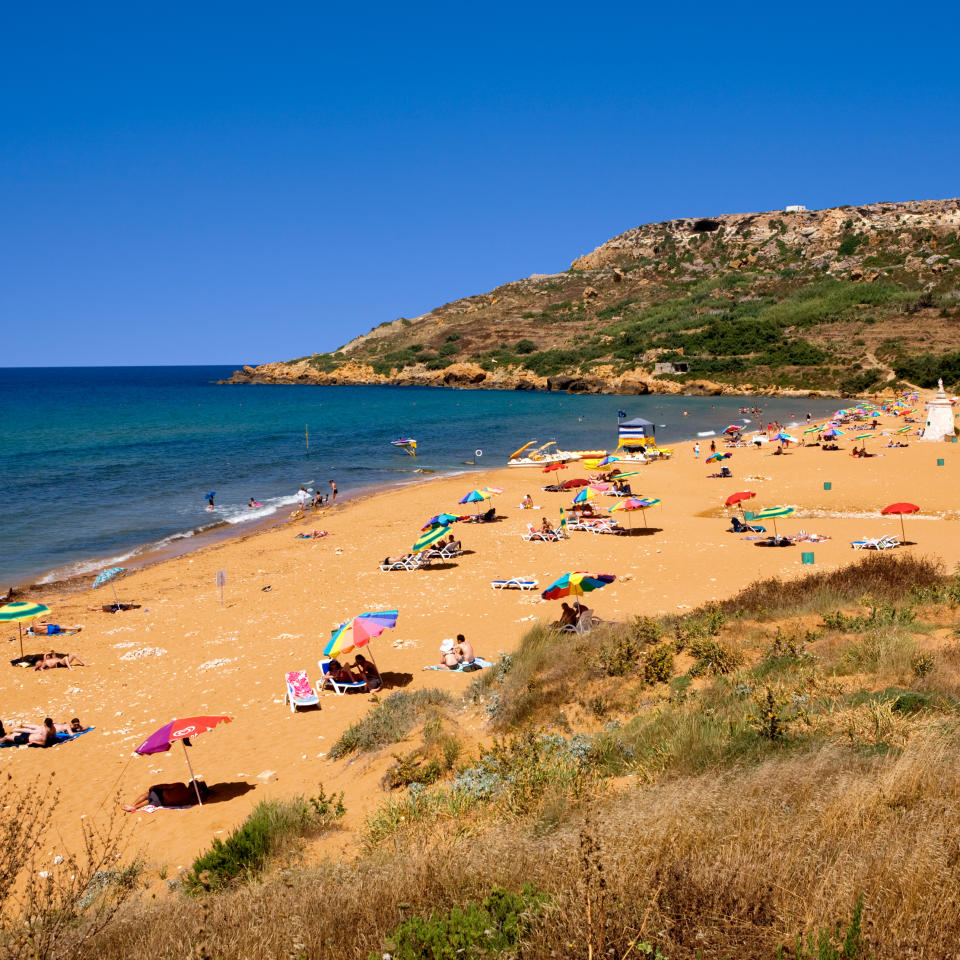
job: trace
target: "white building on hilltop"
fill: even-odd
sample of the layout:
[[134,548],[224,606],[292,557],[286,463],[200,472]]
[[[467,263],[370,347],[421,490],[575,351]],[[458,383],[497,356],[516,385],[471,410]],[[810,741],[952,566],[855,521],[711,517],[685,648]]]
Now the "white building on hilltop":
[[947,438],[952,438],[955,434],[955,425],[952,401],[945,394],[942,379],[938,379],[938,394],[927,406],[927,415],[926,424],[921,439],[925,441],[941,441]]

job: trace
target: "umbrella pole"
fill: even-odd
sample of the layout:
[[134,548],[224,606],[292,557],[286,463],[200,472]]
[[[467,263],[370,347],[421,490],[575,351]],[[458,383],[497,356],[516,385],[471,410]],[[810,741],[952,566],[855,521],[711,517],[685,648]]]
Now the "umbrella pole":
[[114,593],[115,598],[115,602],[118,609],[120,608],[120,604],[115,585],[112,581],[111,586]]
[[900,514],[902,533],[902,538],[904,542],[906,542],[905,533],[905,529],[904,525],[903,514],[902,513]]
[[191,782],[194,786],[198,802],[198,804],[202,806],[202,800],[200,796],[198,786],[196,782],[194,774],[185,743],[181,738],[181,744],[182,744],[186,761],[190,774]]
[[22,659],[24,655],[23,649],[22,634],[22,622],[17,620],[18,624],[18,631],[20,647],[20,654]]

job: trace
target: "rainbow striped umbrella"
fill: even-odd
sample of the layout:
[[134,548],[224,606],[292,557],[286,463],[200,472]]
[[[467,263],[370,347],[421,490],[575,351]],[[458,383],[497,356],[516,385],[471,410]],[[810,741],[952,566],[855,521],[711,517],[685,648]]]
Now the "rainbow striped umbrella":
[[593,499],[596,497],[596,490],[591,486],[585,486],[576,495],[573,500],[573,503],[583,503]]
[[367,646],[371,639],[378,637],[387,629],[395,628],[399,610],[366,612],[340,625],[333,634],[323,650],[323,655],[332,658],[347,654],[356,648]]
[[[489,490],[483,489],[476,489],[471,491],[458,501],[460,504],[473,503],[478,503],[491,499],[493,495]],[[477,516],[480,514],[479,507],[478,508]]]
[[565,573],[541,593],[542,599],[558,599],[573,595],[579,596],[605,586],[615,581],[616,576],[608,574],[592,574],[581,571]]
[[[645,510],[662,502],[656,498],[642,498],[628,497],[612,505],[609,509],[610,512],[614,512],[625,511],[629,513],[638,510]],[[643,515],[644,525],[646,527],[645,516]]]
[[12,602],[0,607],[0,622],[17,622],[20,644],[20,653],[23,658],[22,629],[22,623],[31,621],[48,613],[50,608],[43,604],[22,601],[20,602]]
[[794,513],[796,508],[792,506],[784,506],[782,507],[773,507],[765,509],[755,513],[751,521],[772,520],[774,528],[774,536],[777,537],[776,523],[776,519],[790,516]]

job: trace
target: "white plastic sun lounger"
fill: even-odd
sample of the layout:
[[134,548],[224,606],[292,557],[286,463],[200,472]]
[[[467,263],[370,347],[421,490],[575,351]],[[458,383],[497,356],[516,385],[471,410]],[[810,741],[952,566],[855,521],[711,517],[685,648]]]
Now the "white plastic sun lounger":
[[496,590],[511,589],[530,591],[537,589],[539,582],[535,579],[511,578],[507,580],[494,580],[490,582],[492,588]]

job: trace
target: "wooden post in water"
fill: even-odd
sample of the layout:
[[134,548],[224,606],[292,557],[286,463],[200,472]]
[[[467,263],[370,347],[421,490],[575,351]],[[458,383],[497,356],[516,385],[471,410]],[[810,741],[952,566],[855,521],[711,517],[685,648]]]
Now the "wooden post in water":
[[306,438],[306,454],[309,455],[309,424],[306,424],[306,430],[305,434]]

